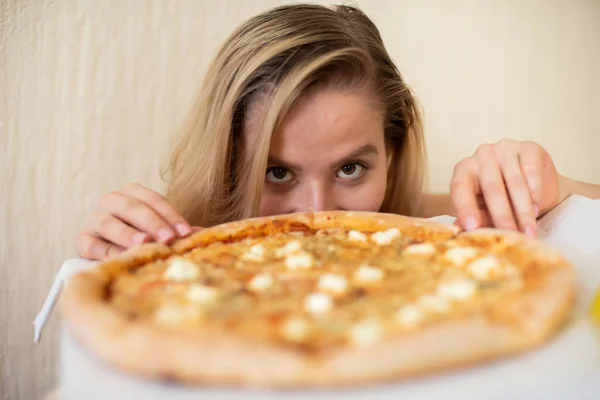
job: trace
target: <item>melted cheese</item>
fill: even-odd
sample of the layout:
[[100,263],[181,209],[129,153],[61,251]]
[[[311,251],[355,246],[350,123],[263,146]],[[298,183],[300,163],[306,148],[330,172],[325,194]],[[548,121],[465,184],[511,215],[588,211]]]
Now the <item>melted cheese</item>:
[[309,327],[308,323],[304,318],[296,317],[288,317],[280,326],[280,332],[283,337],[290,341],[297,342],[304,340],[307,336],[309,332]]
[[274,281],[273,277],[269,274],[265,273],[259,273],[250,280],[247,285],[250,290],[257,292],[263,291],[268,289],[273,286]]
[[362,265],[354,272],[354,278],[357,282],[362,283],[368,283],[377,282],[382,280],[384,275],[384,271],[380,268],[374,267],[367,265]]
[[171,281],[188,281],[198,279],[200,276],[200,269],[198,265],[191,261],[183,257],[175,257],[170,261],[169,266],[164,273],[165,278]]
[[477,249],[470,247],[454,247],[447,250],[445,254],[445,258],[452,262],[455,266],[461,266],[465,264],[477,255]]
[[297,240],[292,240],[286,244],[282,247],[276,250],[276,256],[281,257],[288,256],[293,254],[296,253],[301,250],[301,243]]
[[481,280],[485,280],[490,279],[502,273],[500,263],[498,259],[494,256],[484,256],[486,257],[479,258],[473,261],[468,265],[468,269],[472,276],[476,279]]
[[359,347],[366,347],[374,344],[383,336],[383,327],[381,322],[377,319],[373,318],[360,322],[353,326],[349,332],[349,339],[352,344]]
[[348,283],[345,277],[337,274],[330,273],[322,275],[319,279],[318,284],[318,288],[323,291],[330,292],[337,294],[344,293],[348,287]]
[[199,284],[192,284],[188,289],[186,293],[187,299],[195,303],[204,304],[209,303],[217,299],[219,293],[218,289],[211,287]]
[[473,281],[466,279],[456,279],[456,280],[440,284],[438,287],[437,292],[440,295],[451,300],[466,300],[474,296],[476,289],[476,285]]
[[285,266],[289,269],[295,270],[296,269],[306,269],[311,268],[314,264],[314,260],[311,254],[304,252],[299,253],[290,255],[285,259]]
[[371,240],[380,245],[387,245],[391,243],[393,239],[400,236],[400,231],[396,228],[391,228],[384,231],[376,232],[371,235]]
[[411,255],[413,254],[418,255],[429,255],[435,253],[435,247],[430,243],[422,243],[418,244],[414,244],[407,247],[406,248],[403,253]]
[[332,298],[326,294],[322,293],[311,293],[306,296],[304,302],[304,306],[307,311],[312,314],[322,314],[327,312],[331,310],[333,303]]
[[157,323],[171,326],[181,324],[187,321],[193,321],[199,319],[201,315],[200,311],[192,307],[188,307],[174,304],[167,304],[160,307],[155,314],[155,319]]
[[421,307],[426,310],[438,313],[442,313],[447,311],[450,309],[450,305],[449,301],[445,298],[439,295],[432,294],[428,294],[420,297],[418,302]]
[[260,262],[264,260],[265,249],[263,245],[261,244],[256,244],[251,247],[250,247],[249,251],[243,254],[241,258],[244,260],[249,261]]
[[424,317],[423,312],[417,306],[413,305],[406,305],[398,310],[395,316],[396,321],[401,325],[405,327],[413,327],[421,323]]
[[355,230],[350,230],[348,233],[348,238],[351,240],[358,242],[366,242],[368,238],[367,237],[365,234],[359,231]]

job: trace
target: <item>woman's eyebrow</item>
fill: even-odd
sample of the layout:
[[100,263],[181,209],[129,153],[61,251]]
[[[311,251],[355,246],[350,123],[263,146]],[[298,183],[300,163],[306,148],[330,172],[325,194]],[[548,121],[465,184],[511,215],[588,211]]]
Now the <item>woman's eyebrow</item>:
[[333,166],[339,166],[339,165],[352,160],[369,155],[379,155],[379,150],[375,145],[371,144],[367,144],[358,148],[347,155],[336,161],[331,164]]
[[[357,158],[362,157],[369,155],[378,155],[379,151],[377,147],[372,144],[367,144],[362,146],[351,152],[345,156],[331,163],[332,166],[338,166],[343,163]],[[297,164],[287,162],[273,155],[269,155],[268,160],[268,164],[275,165],[294,170],[299,172],[302,171],[302,167]]]
[[275,156],[269,155],[268,158],[268,164],[275,165],[289,169],[297,171],[302,171],[302,167],[296,164],[287,162]]

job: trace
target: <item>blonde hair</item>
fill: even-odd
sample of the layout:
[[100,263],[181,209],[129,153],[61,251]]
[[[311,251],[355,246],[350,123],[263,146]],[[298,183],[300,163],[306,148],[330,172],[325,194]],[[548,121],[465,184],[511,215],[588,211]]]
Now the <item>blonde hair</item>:
[[[421,117],[417,102],[387,52],[377,28],[369,18],[357,8],[346,6],[291,5],[272,9],[247,21],[229,37],[210,66],[201,91],[183,127],[180,140],[172,155],[168,170],[168,187],[166,197],[192,225],[206,226],[256,216],[260,202],[271,136],[286,113],[303,93],[318,85],[334,85],[347,89],[368,88],[375,97],[385,114],[385,136],[388,149],[388,180],[385,198],[380,211],[414,216],[419,203],[423,184],[425,157]],[[260,101],[263,112],[257,125],[259,133],[250,139],[243,133],[248,107],[255,101]]]

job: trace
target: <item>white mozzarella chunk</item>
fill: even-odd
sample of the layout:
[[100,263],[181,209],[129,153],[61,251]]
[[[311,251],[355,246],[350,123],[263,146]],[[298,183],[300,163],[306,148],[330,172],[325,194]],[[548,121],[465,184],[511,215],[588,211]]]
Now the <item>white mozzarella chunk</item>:
[[189,321],[197,320],[201,316],[200,311],[194,308],[173,304],[166,304],[159,308],[155,315],[155,319],[158,323],[171,326],[180,324]]
[[268,289],[273,286],[274,280],[271,274],[265,273],[259,273],[250,280],[247,285],[250,290],[257,292],[263,291]]
[[430,243],[421,243],[417,244],[414,244],[407,247],[405,249],[403,253],[411,255],[411,254],[420,255],[429,255],[435,253],[435,247]]
[[312,314],[322,314],[330,311],[333,305],[333,300],[329,295],[322,293],[311,293],[306,296],[304,302],[304,306],[307,311]]
[[379,268],[367,265],[362,265],[354,272],[354,279],[361,283],[368,283],[377,282],[382,280],[384,276],[384,271]]
[[462,230],[459,226],[453,225],[448,225],[448,228],[451,229],[454,234],[457,234],[461,232]]
[[473,281],[466,279],[455,279],[455,280],[443,283],[438,286],[437,291],[439,295],[451,300],[466,300],[474,296],[476,289],[476,285]]
[[280,333],[288,340],[296,342],[301,341],[306,337],[309,332],[309,327],[308,323],[304,318],[296,317],[288,317],[280,326]]
[[494,256],[491,255],[479,258],[473,261],[468,265],[468,269],[471,274],[475,278],[479,280],[484,280],[492,278],[494,275],[498,275],[501,271],[501,266],[499,260]]
[[344,293],[348,287],[348,283],[345,277],[340,275],[331,273],[323,274],[319,279],[318,284],[318,288],[321,290],[338,294]]
[[299,253],[290,255],[285,259],[285,264],[288,269],[306,269],[311,268],[314,264],[314,260],[311,254],[304,252]]
[[265,252],[264,246],[261,244],[256,244],[252,246],[251,246],[248,252],[244,253],[241,258],[244,260],[249,261],[260,262],[264,260],[264,256]]
[[368,238],[367,237],[365,234],[359,231],[355,230],[350,230],[348,233],[348,235],[349,239],[358,242],[366,242]]
[[461,266],[465,264],[470,260],[477,256],[477,249],[470,247],[454,247],[447,250],[445,254],[445,258],[452,262],[455,266]]
[[292,240],[280,248],[276,250],[276,256],[281,257],[288,256],[298,252],[301,250],[301,243],[297,240]]
[[401,325],[405,327],[412,327],[417,325],[421,323],[424,317],[422,310],[418,307],[414,305],[409,305],[404,306],[398,310],[395,316],[396,321]]
[[199,284],[193,284],[187,289],[186,295],[187,299],[191,301],[196,303],[203,304],[209,303],[217,299],[219,293],[218,289],[211,287]]
[[188,281],[198,279],[200,276],[200,270],[199,266],[192,261],[187,259],[183,257],[176,257],[171,260],[167,269],[165,270],[164,275],[165,278],[172,281]]
[[391,243],[393,239],[400,236],[400,231],[396,228],[391,228],[384,231],[376,232],[371,235],[371,240],[380,245],[387,245]]
[[450,305],[449,301],[445,298],[439,295],[431,294],[427,294],[429,295],[424,295],[420,297],[419,301],[419,305],[425,310],[440,313],[446,312],[450,309]]
[[352,344],[359,347],[366,347],[374,344],[383,336],[383,327],[381,322],[377,319],[373,318],[360,322],[353,326],[349,332],[349,339]]

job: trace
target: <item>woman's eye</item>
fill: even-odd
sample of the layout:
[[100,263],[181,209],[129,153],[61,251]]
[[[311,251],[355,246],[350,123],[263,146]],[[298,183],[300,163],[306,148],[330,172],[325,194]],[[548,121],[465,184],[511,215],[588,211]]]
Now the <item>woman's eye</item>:
[[343,179],[357,179],[362,176],[365,170],[364,166],[357,163],[351,163],[342,166],[338,171],[337,177]]
[[267,181],[278,184],[282,184],[290,181],[294,178],[291,173],[287,168],[279,167],[272,167],[267,170],[266,177]]

